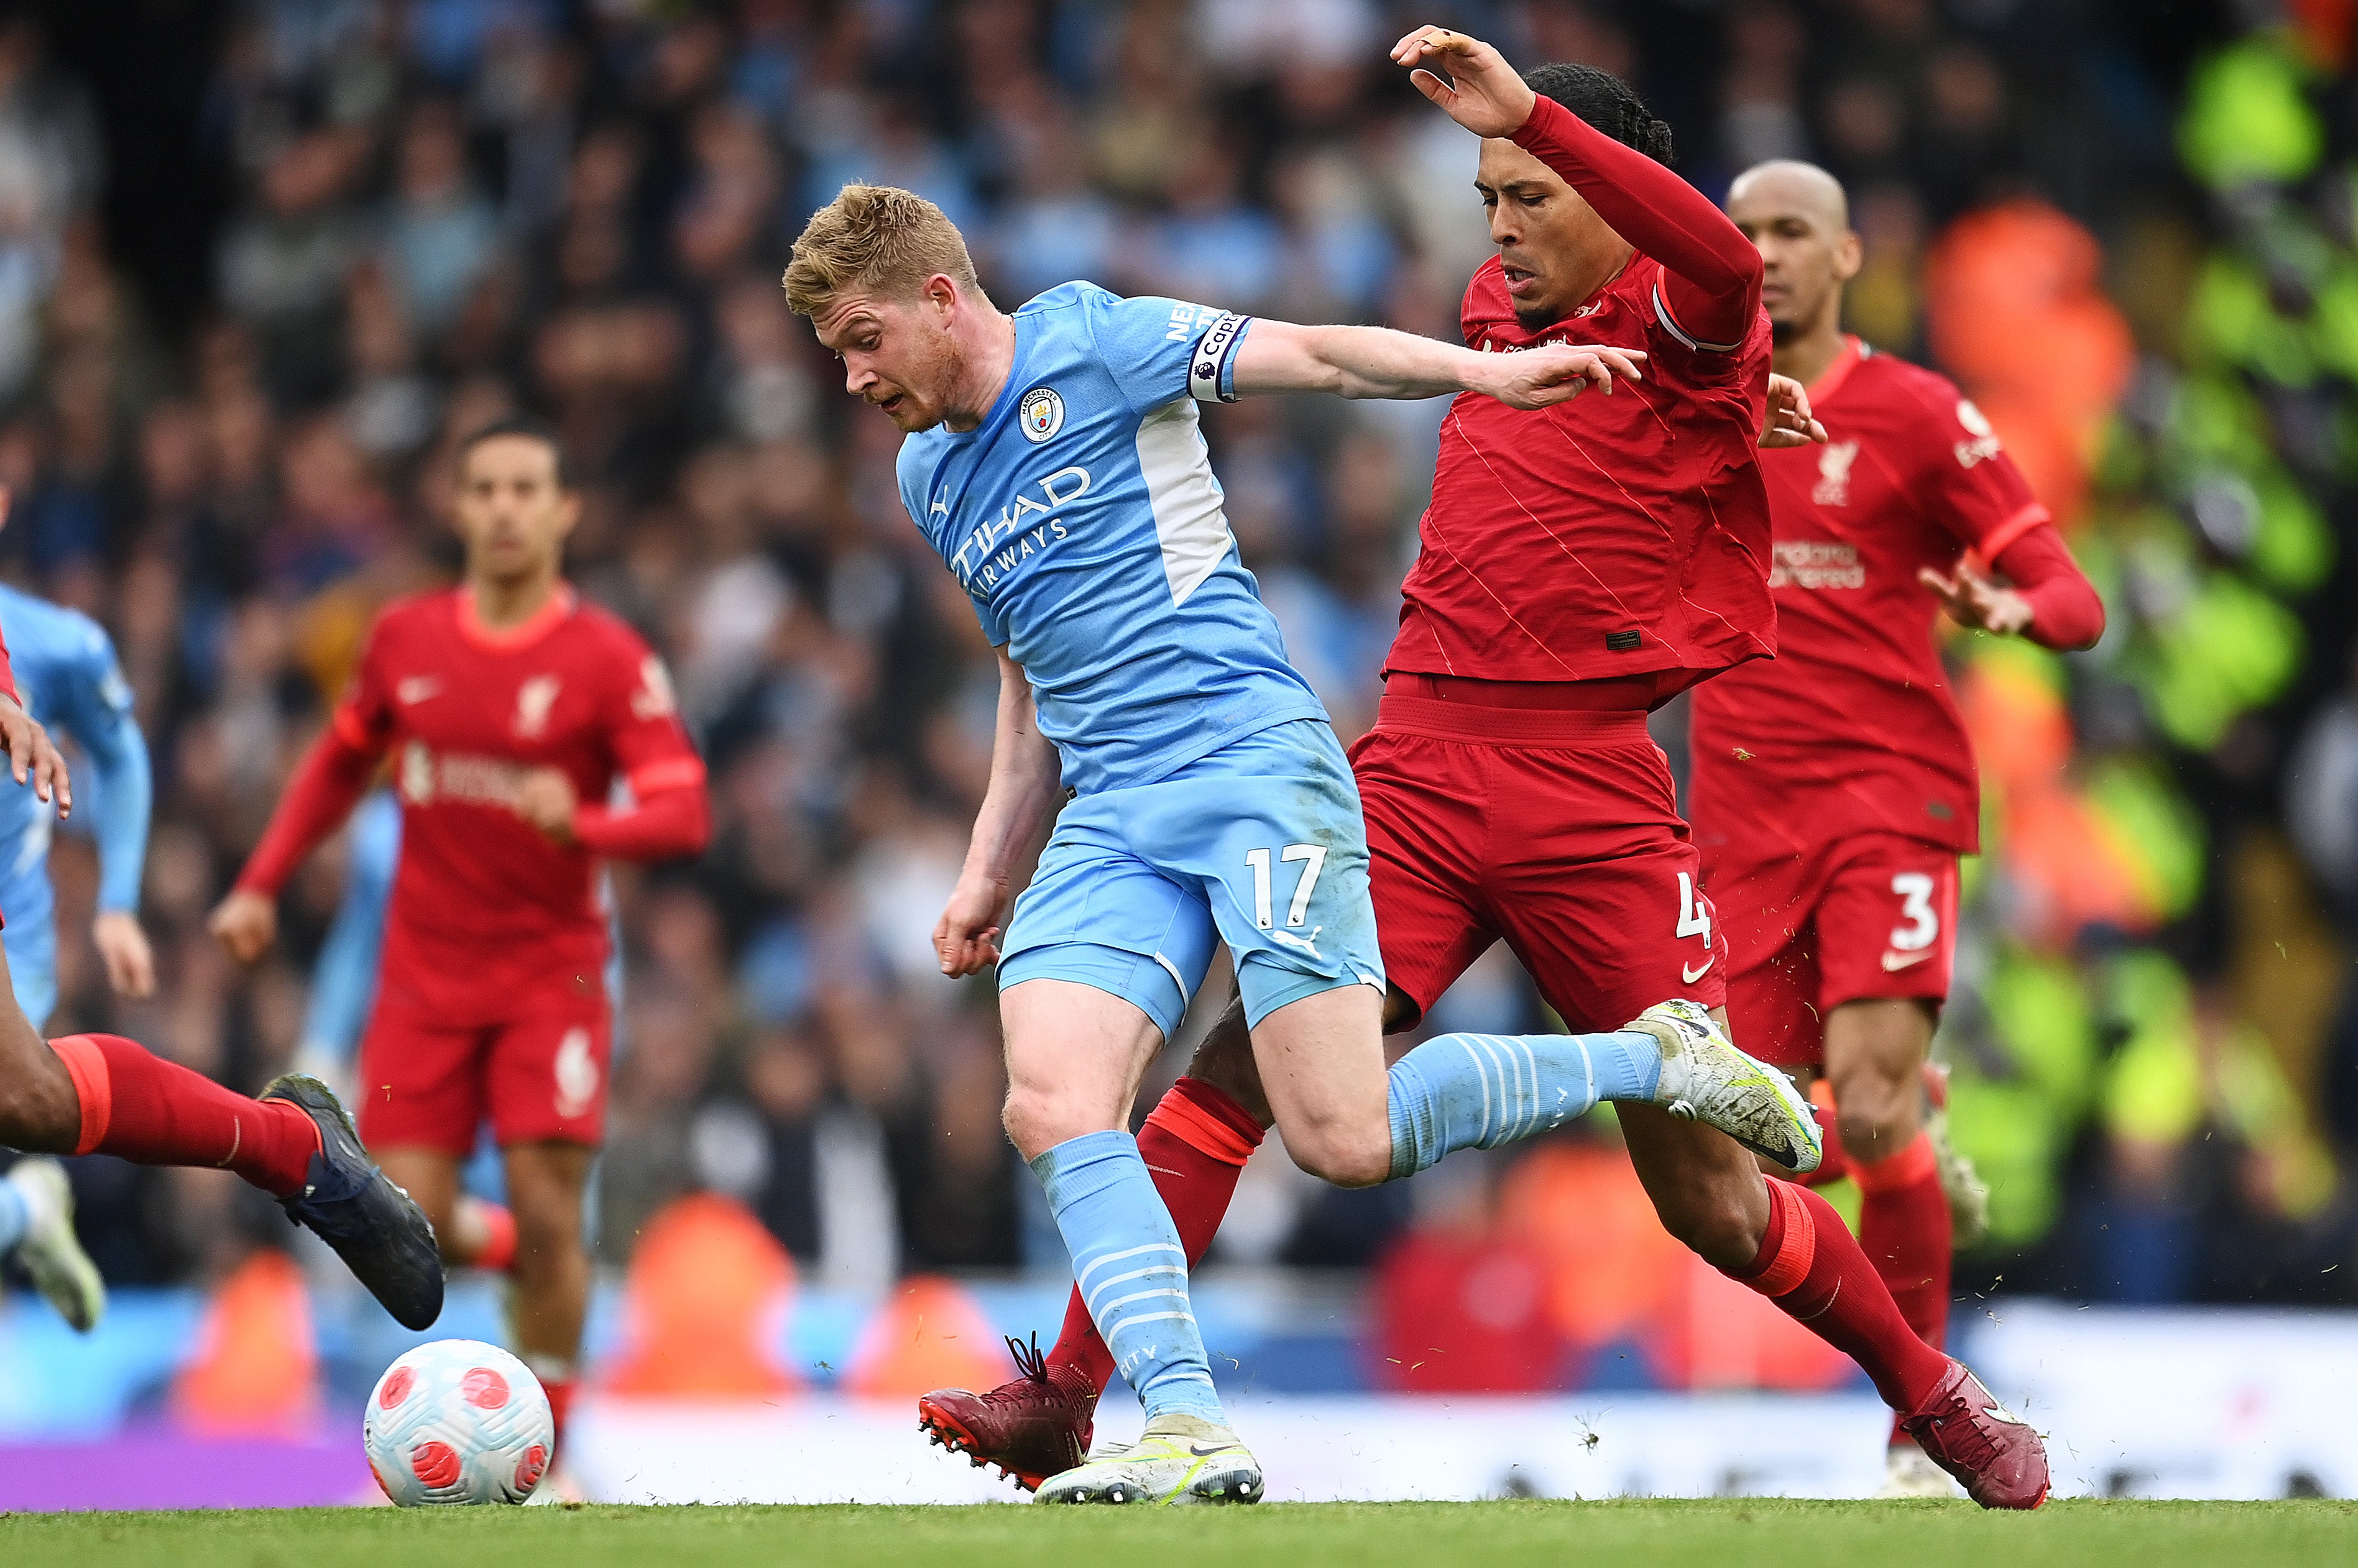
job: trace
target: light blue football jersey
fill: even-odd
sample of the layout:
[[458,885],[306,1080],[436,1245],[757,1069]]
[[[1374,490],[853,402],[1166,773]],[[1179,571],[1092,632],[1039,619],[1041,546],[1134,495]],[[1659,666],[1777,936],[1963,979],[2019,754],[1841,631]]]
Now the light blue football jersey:
[[966,434],[940,427],[908,437],[897,470],[904,506],[971,596],[985,633],[1028,673],[1043,732],[1060,748],[1065,784],[1085,793],[1151,784],[1237,740],[1274,725],[1326,714],[1307,683],[1289,664],[1277,624],[1238,557],[1198,422],[1196,402],[1235,398],[1232,355],[1249,330],[1250,319],[1163,297],[1121,298],[1090,283],[1069,283],[1044,293],[1015,312],[1016,353],[1008,383],[984,422]]
[[[5,640],[20,695],[36,719],[72,739],[83,754],[72,770],[76,826],[88,825],[98,844],[100,865],[99,909],[137,911],[152,800],[149,757],[133,710],[133,695],[107,635],[88,616],[0,584],[0,640]],[[54,897],[47,861],[57,820],[53,805],[40,803],[30,785],[0,772],[0,942],[5,944],[20,1004],[38,1026],[51,1008],[55,992]]]

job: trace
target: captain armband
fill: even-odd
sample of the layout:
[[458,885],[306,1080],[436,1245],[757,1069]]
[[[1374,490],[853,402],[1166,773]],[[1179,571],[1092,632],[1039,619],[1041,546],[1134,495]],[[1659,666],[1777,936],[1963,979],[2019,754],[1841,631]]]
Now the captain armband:
[[1234,386],[1233,357],[1253,318],[1225,312],[1197,339],[1192,356],[1188,382],[1188,393],[1200,402],[1236,402],[1238,396]]

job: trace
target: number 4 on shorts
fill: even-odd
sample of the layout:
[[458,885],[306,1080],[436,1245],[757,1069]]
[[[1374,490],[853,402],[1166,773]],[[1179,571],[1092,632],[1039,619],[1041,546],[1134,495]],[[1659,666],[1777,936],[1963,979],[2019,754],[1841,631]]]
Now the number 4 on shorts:
[[1707,945],[1712,941],[1712,928],[1708,903],[1695,895],[1691,873],[1680,872],[1678,876],[1681,899],[1681,909],[1675,935],[1679,939],[1700,934]]
[[[1305,862],[1305,868],[1297,882],[1288,912],[1287,926],[1299,927],[1305,924],[1309,903],[1328,853],[1325,846],[1310,844],[1285,845],[1278,859],[1283,862]],[[1244,860],[1254,874],[1255,917],[1258,927],[1265,930],[1272,927],[1271,851],[1265,848],[1249,850]]]

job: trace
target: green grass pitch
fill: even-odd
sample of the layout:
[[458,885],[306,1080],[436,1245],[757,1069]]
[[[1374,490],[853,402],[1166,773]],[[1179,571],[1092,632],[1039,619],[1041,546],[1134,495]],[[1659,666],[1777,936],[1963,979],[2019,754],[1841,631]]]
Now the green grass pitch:
[[1656,1568],[1875,1564],[1878,1568],[2165,1568],[2244,1564],[2358,1564],[2358,1503],[2057,1502],[2032,1516],[1985,1514],[1966,1504],[1740,1501],[1498,1502],[1475,1504],[1264,1505],[1252,1509],[1145,1510],[877,1507],[386,1510],[0,1516],[0,1563],[15,1568],[334,1568],[412,1563],[417,1568],[851,1568],[887,1563],[946,1568],[1073,1568],[1164,1563],[1175,1568],[1367,1568],[1386,1563],[1576,1568],[1610,1562]]

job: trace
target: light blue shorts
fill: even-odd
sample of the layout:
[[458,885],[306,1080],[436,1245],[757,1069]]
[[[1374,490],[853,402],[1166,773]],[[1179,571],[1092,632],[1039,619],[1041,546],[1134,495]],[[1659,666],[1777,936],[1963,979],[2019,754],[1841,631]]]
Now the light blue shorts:
[[1152,784],[1081,795],[1065,805],[1030,886],[1016,903],[998,973],[1001,989],[1042,977],[1076,981],[1129,1000],[1147,1013],[1169,1040],[1206,971],[1217,939],[1231,948],[1249,1025],[1303,997],[1353,984],[1384,987],[1359,798],[1348,762],[1329,725],[1321,720],[1293,720],[1242,739]]

